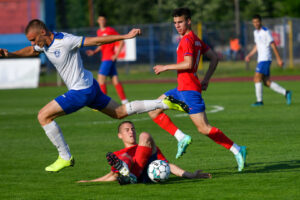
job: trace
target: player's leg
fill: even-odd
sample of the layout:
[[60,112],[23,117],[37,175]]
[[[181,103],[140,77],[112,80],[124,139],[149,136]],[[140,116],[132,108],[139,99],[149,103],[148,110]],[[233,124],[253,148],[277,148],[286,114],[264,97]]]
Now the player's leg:
[[262,80],[263,74],[258,72],[255,72],[254,79],[253,79],[255,87],[256,101],[252,106],[262,106],[263,104],[263,93]]
[[71,154],[68,146],[64,139],[62,132],[60,128],[56,122],[53,120],[58,117],[66,114],[59,104],[54,100],[53,100],[41,109],[38,115],[38,119],[47,136],[54,146],[57,148],[59,155],[58,159],[51,165],[45,168],[46,171],[50,171],[55,172],[65,167],[72,166],[74,165],[74,160]]
[[[186,150],[186,149],[191,142],[191,137],[182,132],[171,120],[168,115],[164,114],[162,109],[156,109],[158,110],[151,111],[150,110],[149,115],[153,121],[163,129],[176,138],[178,142],[178,150],[176,156],[176,158],[179,158]],[[166,98],[166,95],[164,94],[157,99],[162,99]]]
[[234,154],[238,164],[238,171],[242,171],[243,170],[246,159],[246,149],[245,147],[241,147],[239,146],[230,139],[219,129],[215,127],[212,127],[208,122],[208,120],[205,112],[200,112],[202,113],[190,114],[190,117],[193,122],[197,128],[198,131],[203,134],[207,136],[216,143],[219,144],[229,150]]
[[123,104],[128,103],[128,101],[125,94],[123,87],[118,78],[118,75],[116,67],[116,62],[112,62],[110,71],[110,75],[112,78],[112,82],[120,99],[121,99],[121,103]]
[[113,75],[115,76],[112,76],[112,82],[116,90],[118,95],[121,100],[122,105],[123,104],[128,103],[128,101],[125,94],[124,89],[122,85],[119,80],[117,75]]
[[264,76],[263,79],[264,85],[268,87],[272,90],[284,96],[285,96],[286,100],[286,102],[289,106],[291,103],[292,92],[288,90],[287,90],[275,82],[270,80],[270,76]]
[[106,61],[102,61],[98,72],[98,78],[97,80],[101,89],[104,94],[107,94],[107,90],[106,79],[108,75],[109,77],[110,70],[112,63],[112,61],[108,61],[110,60]]

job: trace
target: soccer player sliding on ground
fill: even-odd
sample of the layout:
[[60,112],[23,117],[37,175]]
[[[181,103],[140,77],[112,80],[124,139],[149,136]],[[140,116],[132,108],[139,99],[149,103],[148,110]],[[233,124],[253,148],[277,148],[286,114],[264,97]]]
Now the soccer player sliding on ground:
[[[191,29],[191,14],[189,9],[185,8],[174,9],[173,15],[173,19],[175,27],[181,38],[180,42],[177,48],[177,64],[161,65],[155,65],[154,70],[157,75],[165,71],[172,70],[177,70],[177,75],[178,87],[168,91],[159,97],[159,99],[163,99],[167,96],[172,96],[176,99],[183,101],[189,106],[189,116],[199,132],[207,136],[215,142],[221,145],[232,152],[235,156],[238,166],[238,171],[242,171],[246,160],[246,147],[238,145],[231,140],[219,129],[210,125],[205,112],[205,105],[200,92],[207,89],[209,81],[215,70],[218,63],[218,59],[215,53],[201,40],[197,37]],[[191,142],[191,137],[185,134],[175,126],[168,116],[167,116],[162,109],[153,111],[148,113],[155,123],[175,137],[178,141],[178,150],[176,158],[179,158],[185,151],[187,147]],[[199,60],[202,54],[206,56],[210,61],[209,68],[205,75],[203,80],[200,82],[197,76],[197,72]]]
[[[118,127],[118,138],[122,140],[125,148],[122,149],[113,153],[109,153],[106,155],[108,162],[112,167],[109,173],[101,177],[91,180],[82,180],[77,182],[97,182],[118,181],[121,185],[125,184],[136,183],[147,183],[151,182],[147,174],[147,170],[150,163],[155,160],[159,159],[168,162],[160,150],[155,144],[154,140],[149,133],[143,132],[139,135],[139,140],[137,144],[136,139],[136,133],[134,125],[131,121],[123,121]],[[171,173],[175,175],[180,177],[192,179],[203,178],[211,178],[211,174],[207,173],[203,173],[200,169],[192,173],[184,170],[179,167],[175,164],[169,163]]]
[[54,120],[58,117],[72,113],[86,106],[98,110],[107,115],[113,118],[120,119],[133,114],[147,112],[157,109],[171,109],[183,111],[188,109],[185,103],[179,101],[171,97],[163,100],[153,100],[135,101],[120,105],[109,97],[102,93],[97,82],[90,71],[84,69],[79,51],[82,46],[95,46],[135,37],[141,33],[141,29],[132,29],[128,34],[122,35],[113,35],[101,37],[79,37],[71,34],[59,32],[51,32],[42,21],[35,19],[30,21],[25,30],[26,37],[33,45],[14,52],[9,52],[5,49],[0,49],[0,57],[29,57],[36,56],[43,52],[55,67],[67,86],[68,90],[67,92],[51,101],[40,110],[38,114],[38,120],[52,144],[57,148],[59,155],[57,160],[52,164],[45,168],[46,171],[52,172],[56,172],[66,167],[74,165],[74,159],[67,144],[64,139],[61,129]]

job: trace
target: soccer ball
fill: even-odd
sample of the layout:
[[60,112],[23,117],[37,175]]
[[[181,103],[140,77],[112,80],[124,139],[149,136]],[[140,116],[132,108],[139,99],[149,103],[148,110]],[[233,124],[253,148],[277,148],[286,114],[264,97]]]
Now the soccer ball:
[[156,160],[152,162],[151,162],[148,168],[147,172],[149,177],[152,181],[156,183],[160,182],[164,182],[165,181],[169,178],[170,172],[170,168],[168,163],[162,160]]

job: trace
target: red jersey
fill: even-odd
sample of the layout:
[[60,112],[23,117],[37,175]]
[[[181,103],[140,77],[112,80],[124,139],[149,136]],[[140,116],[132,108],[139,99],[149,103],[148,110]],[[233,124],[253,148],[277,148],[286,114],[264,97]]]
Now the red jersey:
[[[122,149],[118,151],[114,152],[114,153],[117,157],[123,161],[129,166],[131,166],[131,164],[127,162],[133,162],[134,160],[134,159],[138,145],[136,143],[136,145]],[[161,152],[159,148],[157,146],[157,159],[159,160],[163,160],[167,162],[168,162],[167,160]],[[111,171],[116,172],[118,171],[115,168],[111,167]]]
[[[114,49],[115,51],[116,42],[113,43],[101,45],[102,59],[102,61],[108,60],[112,60],[112,57],[115,53]],[[119,35],[119,33],[115,31],[116,30],[110,27],[106,27],[104,30],[98,29],[97,32],[97,36],[101,36],[114,35]]]
[[209,47],[201,40],[195,35],[193,31],[190,31],[188,34],[183,37],[182,38],[179,43],[177,50],[177,63],[183,62],[184,60],[184,56],[192,56],[193,58],[193,64],[192,69],[184,70],[177,70],[177,73],[178,91],[191,90],[201,92],[201,84],[197,76],[197,71],[200,58],[201,55],[205,53],[209,50]]

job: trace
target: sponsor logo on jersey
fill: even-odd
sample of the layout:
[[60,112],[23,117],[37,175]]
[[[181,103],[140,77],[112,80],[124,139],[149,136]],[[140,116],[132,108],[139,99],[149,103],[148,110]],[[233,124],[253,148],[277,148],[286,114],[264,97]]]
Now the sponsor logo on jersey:
[[57,58],[60,57],[61,52],[59,51],[61,50],[57,49],[54,51],[55,58],[56,56]]

